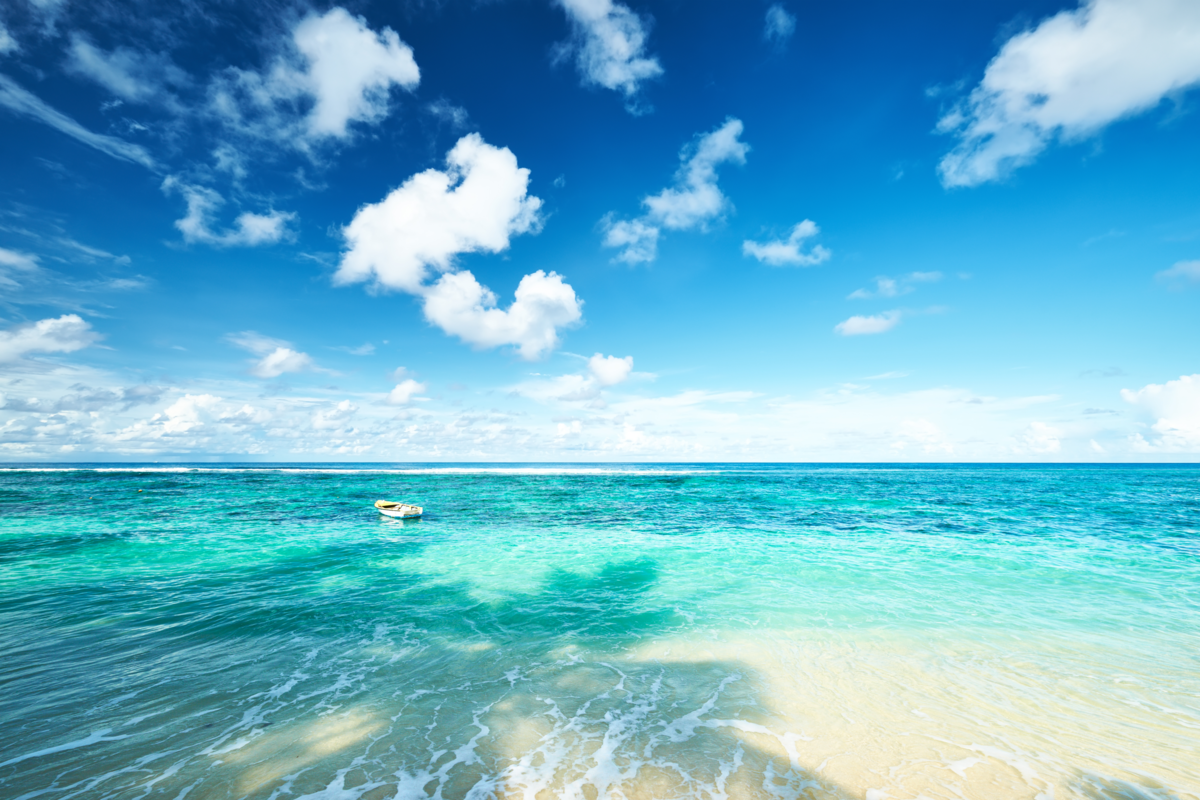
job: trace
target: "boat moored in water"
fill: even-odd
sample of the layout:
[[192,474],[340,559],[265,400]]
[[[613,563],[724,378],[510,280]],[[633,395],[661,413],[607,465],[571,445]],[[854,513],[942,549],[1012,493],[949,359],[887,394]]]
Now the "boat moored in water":
[[406,519],[418,518],[422,516],[423,512],[423,507],[404,503],[382,500],[375,502],[374,506],[380,513],[386,516],[395,518]]

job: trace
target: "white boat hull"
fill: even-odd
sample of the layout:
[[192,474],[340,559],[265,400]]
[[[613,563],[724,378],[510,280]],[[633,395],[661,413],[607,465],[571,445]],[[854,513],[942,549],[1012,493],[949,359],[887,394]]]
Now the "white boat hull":
[[421,517],[421,512],[416,512],[408,510],[377,509],[379,513],[389,517],[403,519],[413,519]]

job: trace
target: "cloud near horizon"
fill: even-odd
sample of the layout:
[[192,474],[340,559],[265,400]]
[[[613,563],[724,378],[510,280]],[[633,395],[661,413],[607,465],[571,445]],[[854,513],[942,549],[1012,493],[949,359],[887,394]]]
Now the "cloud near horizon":
[[1130,438],[1134,449],[1143,452],[1159,451],[1168,452],[1200,452],[1200,374],[1192,374],[1161,384],[1149,384],[1136,391],[1121,389],[1121,396],[1128,403],[1143,410],[1156,420],[1149,428],[1157,438],[1148,441],[1140,431]]
[[1068,143],[1090,136],[1117,120],[1145,112],[1173,93],[1193,87],[1200,81],[1200,4],[1190,0],[1084,0],[1076,10],[1065,10],[1008,39],[988,65],[981,83],[962,101],[938,121],[937,130],[957,136],[959,144],[941,160],[938,170],[945,187],[967,187],[1002,179],[1016,169],[1032,162],[1056,137]]

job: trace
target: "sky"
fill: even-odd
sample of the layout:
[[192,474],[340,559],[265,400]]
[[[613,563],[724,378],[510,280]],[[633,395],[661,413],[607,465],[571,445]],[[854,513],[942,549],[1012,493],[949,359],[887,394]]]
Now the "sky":
[[1194,0],[821,2],[732,0],[400,0],[346,3],[3,0],[0,20],[0,461],[414,461],[1195,462],[1200,456],[1200,8]]

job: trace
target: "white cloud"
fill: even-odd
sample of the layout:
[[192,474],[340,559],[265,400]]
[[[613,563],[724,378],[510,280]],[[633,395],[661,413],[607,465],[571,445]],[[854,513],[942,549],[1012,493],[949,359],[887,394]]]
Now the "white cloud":
[[1200,260],[1178,262],[1168,269],[1161,271],[1156,274],[1157,279],[1175,288],[1181,288],[1189,284],[1200,284]]
[[743,242],[743,255],[752,256],[762,262],[772,266],[813,266],[828,260],[832,255],[831,251],[821,245],[816,245],[807,253],[802,250],[804,241],[818,234],[820,229],[813,221],[806,219],[794,227],[787,240],[775,240],[763,243],[747,240]]
[[677,230],[704,229],[708,223],[720,217],[730,208],[730,204],[717,185],[717,167],[724,163],[744,164],[750,146],[739,140],[745,126],[739,119],[729,118],[721,127],[697,138],[695,142],[683,148],[680,154],[681,166],[675,176],[674,186],[665,188],[658,194],[644,198],[642,203],[648,210],[641,218],[629,221],[617,221],[610,214],[601,223],[605,230],[604,246],[624,248],[615,260],[630,263],[648,262],[655,259],[657,239],[662,228]]
[[603,390],[627,381],[632,374],[633,356],[619,357],[597,353],[587,360],[587,374],[578,373],[527,381],[513,388],[512,391],[541,403],[559,402],[576,403],[590,401],[589,407],[600,409],[607,406],[601,395]]
[[914,272],[897,280],[886,276],[875,277],[876,286],[875,290],[859,289],[848,295],[847,299],[869,299],[883,297],[894,297],[912,292],[914,283],[937,282],[944,276],[939,272]]
[[956,447],[938,425],[926,419],[909,420],[902,421],[890,448],[897,453],[905,453],[910,448],[919,449],[921,453],[929,455],[946,454],[952,454]]
[[544,356],[558,345],[558,329],[577,323],[582,318],[581,304],[572,288],[557,273],[540,271],[522,277],[516,290],[514,302],[505,310],[497,308],[495,294],[480,284],[469,271],[444,274],[430,287],[424,290],[424,309],[427,319],[447,332],[479,347],[515,346],[522,357],[531,360]]
[[632,355],[621,358],[614,356],[604,356],[598,352],[588,360],[589,371],[598,384],[607,387],[621,383],[628,379],[632,371],[633,365]]
[[794,34],[797,19],[791,14],[778,2],[769,7],[766,13],[763,38],[777,46],[783,46]]
[[1200,374],[1182,376],[1178,379],[1161,384],[1150,384],[1136,391],[1125,389],[1121,390],[1122,399],[1147,412],[1157,420],[1150,428],[1157,437],[1150,442],[1140,433],[1134,436],[1135,449],[1143,451],[1200,452]]
[[[539,231],[541,199],[527,195],[529,170],[520,168],[512,151],[488,145],[477,133],[462,137],[448,154],[446,172],[431,169],[411,177],[379,203],[361,207],[343,233],[348,245],[334,278],[337,284],[374,280],[377,285],[414,294],[423,299],[426,319],[472,345],[484,347],[514,345],[525,359],[539,358],[558,344],[558,329],[579,322],[582,307],[572,288],[557,273],[540,271],[524,276],[516,290],[514,303],[507,309],[497,308],[497,296],[467,271],[452,272],[457,255],[473,252],[501,252],[509,247],[511,236]],[[427,285],[431,269],[446,273]]]
[[185,433],[205,424],[212,418],[212,410],[221,403],[222,398],[208,394],[198,395],[187,394],[160,413],[152,417],[152,421],[161,421],[162,430],[170,434]]
[[[390,27],[376,33],[369,28],[363,18],[352,16],[343,8],[335,7],[323,15],[310,14],[297,24],[284,51],[266,73],[229,68],[210,87],[210,106],[217,116],[243,134],[288,142],[303,149],[314,140],[349,137],[351,122],[376,123],[389,114],[389,93],[392,85],[411,90],[419,84],[420,74],[411,50]],[[296,116],[298,106],[312,104],[302,119]]]
[[219,247],[254,246],[276,243],[293,235],[286,225],[297,217],[294,213],[271,210],[266,214],[243,213],[236,218],[233,228],[224,232],[213,231],[213,214],[225,202],[219,193],[211,189],[182,183],[172,175],[164,180],[161,188],[165,193],[178,192],[184,196],[187,207],[186,215],[175,222],[175,226],[183,235],[185,242],[207,244]]
[[348,245],[335,276],[336,283],[343,284],[373,279],[382,286],[419,295],[430,267],[443,271],[451,268],[456,255],[474,252],[498,253],[508,248],[511,236],[540,230],[541,199],[528,195],[529,170],[518,166],[516,157],[509,149],[490,146],[476,133],[462,137],[448,153],[446,171],[430,169],[412,176],[380,202],[363,206],[343,232]]
[[98,48],[82,35],[72,34],[67,65],[69,71],[94,81],[124,100],[132,102],[169,101],[166,86],[187,84],[188,76],[164,56],[138,52],[125,48],[118,48],[110,52]]
[[10,292],[14,292],[21,288],[22,283],[15,279],[11,273],[18,272],[26,273],[22,277],[22,281],[31,276],[38,278],[42,278],[37,256],[27,253],[0,248],[0,286]]
[[289,342],[264,336],[254,331],[245,331],[225,337],[227,341],[260,357],[251,367],[250,373],[257,377],[267,379],[276,378],[283,374],[317,369],[315,362],[308,354],[294,350]]
[[326,431],[343,430],[351,418],[359,411],[359,407],[348,400],[342,400],[333,407],[318,411],[313,415],[312,426],[315,430]]
[[745,128],[740,120],[730,118],[721,127],[700,137],[694,146],[685,148],[680,155],[683,164],[676,175],[676,186],[663,189],[658,195],[645,198],[642,203],[649,208],[648,217],[668,229],[683,230],[701,226],[718,217],[728,208],[729,203],[717,186],[716,167],[724,163],[744,164],[749,146],[738,139]]
[[611,215],[601,221],[604,232],[603,247],[621,248],[621,252],[613,260],[632,264],[655,261],[657,253],[657,243],[661,231],[658,227],[641,219],[629,220],[614,220]]
[[278,377],[282,374],[305,371],[314,367],[314,361],[307,353],[298,352],[286,347],[279,347],[266,355],[253,366],[250,371],[253,376],[268,379]]
[[37,352],[73,352],[89,346],[101,338],[84,319],[73,313],[56,318],[48,318],[33,323],[15,326],[6,330],[0,330],[0,363],[13,362],[27,354]]
[[391,405],[403,405],[409,403],[414,395],[426,393],[427,388],[426,384],[418,382],[412,379],[405,379],[394,387],[386,398],[386,402]]
[[1048,455],[1060,452],[1063,432],[1059,429],[1039,421],[1033,421],[1016,437],[1017,443],[1014,451],[1018,454],[1025,454]]
[[23,114],[51,127],[97,150],[117,159],[139,164],[153,170],[157,164],[143,147],[118,138],[92,132],[74,120],[51,107],[4,75],[0,75],[0,104],[19,114]]
[[855,315],[835,326],[834,330],[844,336],[875,334],[886,332],[895,327],[901,321],[901,312],[897,310],[884,312],[880,315],[867,316]]
[[1193,0],[1086,0],[1076,9],[1059,13],[1008,40],[988,66],[982,80],[965,101],[939,121],[938,130],[956,134],[960,143],[940,162],[939,169],[944,186],[972,186],[1005,177],[1012,170],[1029,163],[1057,136],[1068,142],[1091,135],[1114,121],[1149,110],[1171,94],[1194,86],[1200,79],[1200,5]]
[[9,250],[4,248],[0,248],[0,267],[9,267],[24,270],[34,270],[38,268],[38,260],[36,256],[18,251]]
[[419,82],[420,74],[411,49],[400,40],[396,32],[388,28],[377,34],[369,29],[362,17],[352,17],[344,8],[336,7],[322,16],[309,15],[292,32],[295,45],[308,61],[308,69],[305,75],[308,91],[316,100],[309,118],[309,129],[316,136],[346,136],[348,123],[355,121],[375,122],[387,115],[387,91],[394,84],[412,90]]
[[627,99],[627,109],[639,114],[645,108],[635,101],[642,82],[660,76],[664,71],[656,58],[647,56],[645,51],[648,28],[648,23],[623,4],[607,0],[557,0],[572,23],[574,38],[564,54],[574,51],[577,67],[585,83],[621,92]]

